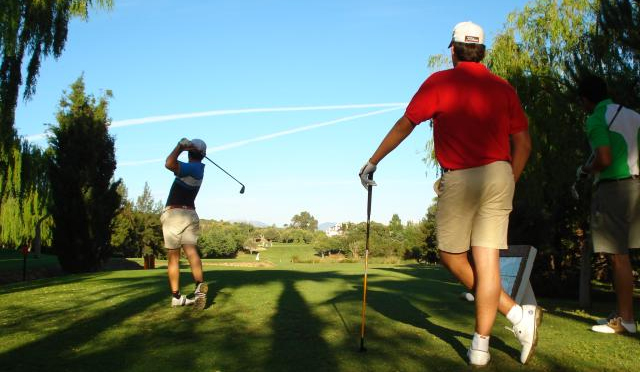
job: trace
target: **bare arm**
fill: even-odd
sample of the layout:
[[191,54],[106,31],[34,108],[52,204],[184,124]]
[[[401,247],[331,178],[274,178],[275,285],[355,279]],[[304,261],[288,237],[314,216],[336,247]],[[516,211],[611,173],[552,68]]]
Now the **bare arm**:
[[595,148],[595,155],[594,160],[582,167],[583,171],[589,173],[597,173],[601,171],[611,165],[612,159],[611,154],[611,150],[609,146],[603,146]]
[[165,167],[169,170],[171,170],[174,174],[178,174],[180,167],[179,169],[178,157],[183,150],[184,150],[180,144],[177,144],[176,146],[168,156],[166,159],[165,163]]
[[515,181],[517,182],[522,173],[527,162],[531,151],[531,138],[528,130],[525,130],[511,135],[512,149],[512,168],[514,176]]
[[369,161],[376,166],[381,160],[398,146],[413,130],[415,126],[409,119],[404,116],[402,116],[396,123],[382,141],[377,149]]

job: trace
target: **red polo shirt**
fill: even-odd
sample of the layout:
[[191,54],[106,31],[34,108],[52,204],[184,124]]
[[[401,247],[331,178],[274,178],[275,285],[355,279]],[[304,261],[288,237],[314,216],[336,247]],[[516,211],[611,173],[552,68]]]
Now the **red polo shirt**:
[[412,123],[417,124],[433,118],[434,125],[434,141],[436,158],[442,167],[450,169],[463,169],[485,165],[497,161],[511,161],[510,135],[528,129],[528,122],[516,92],[508,82],[493,74],[482,63],[459,62],[455,68],[434,73],[424,82],[411,101],[406,110],[405,115]]

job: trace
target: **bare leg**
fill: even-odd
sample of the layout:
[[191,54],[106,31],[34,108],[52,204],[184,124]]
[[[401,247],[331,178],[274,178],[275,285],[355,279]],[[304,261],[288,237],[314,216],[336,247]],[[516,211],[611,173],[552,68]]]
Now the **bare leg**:
[[[466,252],[457,254],[440,251],[441,262],[464,286],[470,290],[474,290],[475,284],[475,277],[474,270],[469,261]],[[512,298],[501,289],[499,299],[498,310],[501,314],[506,315],[516,303]]]
[[610,254],[613,270],[614,288],[617,298],[617,308],[619,316],[625,321],[630,322],[634,320],[633,307],[633,276],[629,256],[628,254]]
[[[490,335],[495,319],[498,307],[501,290],[499,259],[499,251],[495,249],[480,247],[472,247],[472,255],[476,266],[475,279],[476,331],[478,334],[486,336]],[[481,270],[477,270],[478,266]]]
[[199,255],[195,246],[196,245],[183,245],[183,249],[188,260],[190,265],[193,277],[195,282],[199,283],[204,281],[203,278],[202,263]]
[[170,287],[172,292],[176,292],[179,291],[179,269],[180,249],[172,249],[167,251],[168,265],[168,274]]

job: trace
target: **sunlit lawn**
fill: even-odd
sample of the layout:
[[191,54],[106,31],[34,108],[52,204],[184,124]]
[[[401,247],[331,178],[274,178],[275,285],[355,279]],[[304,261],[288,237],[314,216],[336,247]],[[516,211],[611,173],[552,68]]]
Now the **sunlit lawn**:
[[[261,253],[261,260],[272,261],[273,267],[204,266],[211,291],[207,307],[202,313],[186,308],[170,308],[165,269],[103,272],[94,274],[75,275],[0,286],[0,370],[5,371],[218,371],[450,371],[467,370],[465,355],[473,330],[473,305],[457,298],[462,289],[445,270],[435,266],[399,265],[371,265],[369,279],[366,336],[367,353],[358,353],[363,269],[362,264],[299,264],[289,262],[292,254],[305,257],[314,253],[306,246],[280,246]],[[536,356],[524,369],[518,361],[519,346],[512,333],[504,328],[508,321],[499,315],[491,342],[492,358],[488,371],[522,370],[539,371],[633,371],[640,365],[640,337],[595,334],[588,329],[596,317],[607,314],[611,303],[597,303],[589,313],[575,311],[576,302],[539,299],[546,310]],[[184,293],[193,289],[189,271],[184,268],[181,280]],[[255,257],[248,256],[246,262],[255,261]]]

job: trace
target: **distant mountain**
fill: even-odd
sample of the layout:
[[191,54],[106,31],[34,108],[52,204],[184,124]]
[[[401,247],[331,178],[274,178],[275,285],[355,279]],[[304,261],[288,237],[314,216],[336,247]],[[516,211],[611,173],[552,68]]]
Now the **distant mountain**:
[[240,223],[244,223],[249,224],[253,226],[259,228],[272,226],[270,225],[260,221],[256,221],[240,220],[232,220],[228,222]]
[[338,223],[332,222],[323,222],[325,223],[320,223],[318,226],[318,230],[322,231],[326,231],[328,230],[337,224]]

